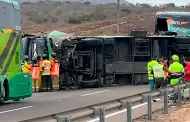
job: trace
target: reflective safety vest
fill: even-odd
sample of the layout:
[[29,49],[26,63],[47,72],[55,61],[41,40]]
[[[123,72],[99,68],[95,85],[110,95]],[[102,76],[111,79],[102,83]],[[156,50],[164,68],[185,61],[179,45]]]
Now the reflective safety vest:
[[149,80],[153,80],[154,79],[153,76],[153,72],[152,74],[154,66],[155,66],[159,63],[155,60],[151,60],[153,61],[148,62],[147,69],[148,67],[148,78]]
[[22,66],[22,71],[25,72],[30,72],[30,64],[28,62],[24,61],[24,64]]
[[44,69],[42,72],[42,75],[50,75],[50,69],[51,71],[50,67],[51,69],[51,64],[49,60],[44,60],[42,66]]
[[153,72],[154,78],[160,78],[164,77],[164,74],[163,65],[159,64],[155,66],[154,65]]
[[[184,68],[183,65],[178,62],[175,62],[171,64],[169,68],[170,71],[177,73],[183,73],[184,72]],[[171,79],[170,82],[171,85],[175,85],[179,83],[179,78],[173,78],[175,79]]]
[[39,71],[40,73],[39,65],[37,64],[33,64],[32,71],[32,79],[34,80],[38,80],[39,78]]
[[59,77],[59,64],[57,59],[56,61],[53,57],[51,60],[51,76],[54,76]]

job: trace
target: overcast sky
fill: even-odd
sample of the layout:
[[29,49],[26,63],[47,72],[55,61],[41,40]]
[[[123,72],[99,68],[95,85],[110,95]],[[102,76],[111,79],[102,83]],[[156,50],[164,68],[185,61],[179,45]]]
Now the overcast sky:
[[140,3],[149,3],[153,5],[158,4],[172,3],[175,3],[177,5],[184,5],[190,3],[190,0],[125,0],[127,1],[135,4],[135,3],[139,2]]

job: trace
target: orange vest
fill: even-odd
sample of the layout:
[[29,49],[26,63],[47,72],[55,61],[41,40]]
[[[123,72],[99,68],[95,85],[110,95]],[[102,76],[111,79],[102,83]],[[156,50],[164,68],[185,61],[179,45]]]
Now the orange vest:
[[41,72],[42,68],[43,60],[40,60],[39,63],[39,67]]
[[29,66],[30,68],[30,72],[34,71],[33,70],[33,65],[32,62]]
[[52,76],[56,76],[59,77],[59,65],[58,61],[56,61],[53,57],[50,62],[51,62],[51,74]]
[[32,71],[32,79],[34,80],[38,80],[39,78],[39,73],[40,69],[39,71],[39,65],[37,64],[33,64]]

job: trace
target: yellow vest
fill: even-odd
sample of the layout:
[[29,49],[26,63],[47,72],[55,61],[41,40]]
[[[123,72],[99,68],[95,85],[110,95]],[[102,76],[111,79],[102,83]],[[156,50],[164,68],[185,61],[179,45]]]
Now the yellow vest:
[[24,64],[22,66],[22,71],[25,72],[30,72],[30,64],[25,61],[24,60]]
[[44,60],[42,64],[42,67],[45,69],[42,71],[42,75],[50,75],[51,64],[49,60]]

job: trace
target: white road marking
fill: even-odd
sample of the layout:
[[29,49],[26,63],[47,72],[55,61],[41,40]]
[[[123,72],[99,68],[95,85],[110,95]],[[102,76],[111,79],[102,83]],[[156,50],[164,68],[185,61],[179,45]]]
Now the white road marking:
[[[105,118],[108,118],[119,114],[123,113],[127,111],[127,109],[125,109],[111,114],[106,115]],[[142,103],[144,104],[140,104],[132,107],[132,109],[135,109],[143,106],[147,104],[148,103]],[[99,120],[99,118],[98,118],[88,121],[85,122],[95,122]],[[159,97],[158,99],[154,99],[158,101],[159,99],[160,101]]]
[[5,111],[1,111],[0,114],[11,112],[21,110],[34,107],[35,106],[25,106],[27,107],[23,107],[15,109]]
[[105,90],[95,92],[82,95],[80,96],[87,96],[100,93],[109,91],[109,89]]

